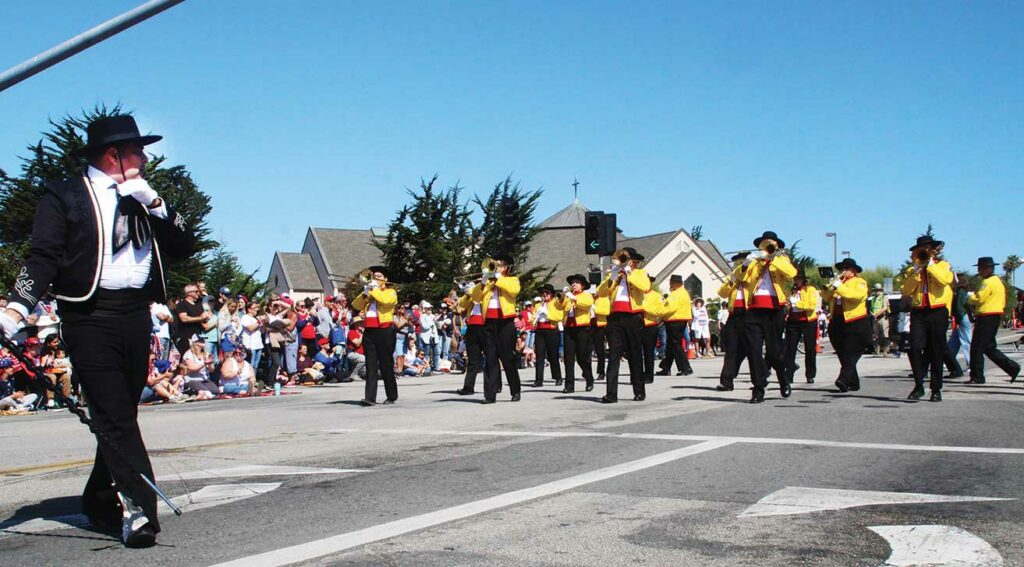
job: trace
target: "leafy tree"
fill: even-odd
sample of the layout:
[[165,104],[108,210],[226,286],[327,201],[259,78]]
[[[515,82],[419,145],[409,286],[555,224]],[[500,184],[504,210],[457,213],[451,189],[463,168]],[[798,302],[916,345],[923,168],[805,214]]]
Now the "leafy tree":
[[[78,117],[67,116],[58,120],[49,120],[50,128],[36,144],[28,146],[29,156],[22,158],[21,176],[13,177],[0,169],[0,286],[10,289],[27,253],[35,211],[46,183],[83,175],[88,164],[75,153],[84,147],[85,141],[81,134],[89,122],[107,116],[125,113],[119,105],[110,108],[100,105]],[[149,183],[168,203],[179,211],[196,235],[196,252],[194,256],[166,267],[168,278],[168,289],[180,289],[185,283],[202,278],[205,273],[204,254],[215,246],[205,220],[211,209],[209,197],[199,189],[184,166],[164,167],[165,157],[155,155],[145,167],[145,175]]]
[[1015,273],[1018,268],[1024,265],[1024,261],[1017,254],[1012,254],[1007,257],[1002,266],[1006,274],[1009,278],[1011,287],[1015,285]]
[[266,290],[266,283],[256,279],[259,268],[251,272],[247,273],[234,253],[227,249],[226,243],[220,241],[213,250],[207,265],[204,280],[210,293],[214,294],[222,287],[227,286],[231,291],[233,295],[242,294],[254,301],[260,301]]
[[[482,223],[477,230],[477,245],[470,257],[472,261],[468,272],[476,272],[483,259],[504,252],[511,256],[514,261],[524,295],[550,281],[556,267],[536,266],[525,269],[525,262],[530,249],[530,244],[538,231],[534,223],[537,202],[542,194],[542,190],[525,191],[508,176],[502,181],[496,184],[491,193],[484,198],[476,195],[473,200],[483,215]],[[506,227],[501,204],[506,198],[518,204],[512,216],[510,226]],[[507,250],[503,236],[506,230],[515,237],[511,250]]]
[[893,267],[884,265],[879,265],[870,269],[866,269],[861,275],[862,278],[866,280],[869,286],[872,287],[876,284],[884,284],[885,278],[894,278],[896,274]]
[[703,225],[695,225],[690,229],[689,234],[693,240],[701,240],[703,237]]
[[802,253],[800,247],[801,240],[798,240],[789,245],[788,252],[793,263],[798,269],[804,271],[809,283],[820,290],[827,283],[819,274],[817,269],[818,265],[818,261],[813,257]]

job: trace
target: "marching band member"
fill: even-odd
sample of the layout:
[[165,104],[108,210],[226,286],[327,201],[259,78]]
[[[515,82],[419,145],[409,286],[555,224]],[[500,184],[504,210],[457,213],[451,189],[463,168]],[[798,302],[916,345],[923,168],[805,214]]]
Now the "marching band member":
[[600,381],[605,379],[606,358],[606,334],[607,320],[611,310],[611,305],[610,296],[603,296],[597,295],[594,300],[594,304],[591,310],[591,342],[597,358],[597,373],[596,380]]
[[535,345],[536,359],[534,387],[541,387],[543,382],[545,362],[549,363],[556,386],[563,384],[560,364],[558,359],[560,339],[560,334],[558,326],[563,320],[564,313],[561,308],[563,300],[555,297],[554,287],[550,284],[545,284],[540,288],[541,302],[536,307],[531,323],[535,333]]
[[689,294],[683,285],[682,275],[672,275],[669,280],[670,292],[668,297],[665,301],[665,324],[667,336],[666,354],[660,365],[659,376],[666,376],[670,374],[673,362],[677,365],[678,371],[677,375],[689,375],[694,373],[682,345],[686,327],[692,319],[692,302]]
[[646,399],[640,335],[643,325],[642,317],[644,296],[651,287],[647,272],[638,266],[644,258],[634,248],[626,247],[614,254],[613,266],[608,275],[598,288],[598,296],[608,297],[611,305],[606,331],[610,348],[606,373],[606,395],[601,399],[601,403],[617,403],[618,373],[621,358],[625,353],[629,366],[630,381],[633,388],[635,402]]
[[485,348],[486,358],[486,376],[484,390],[484,404],[494,403],[501,384],[500,372],[503,367],[510,389],[511,401],[518,402],[521,398],[521,385],[515,355],[516,330],[515,326],[516,312],[516,300],[520,290],[520,282],[518,277],[510,274],[513,262],[507,254],[494,257],[495,271],[483,274],[481,281],[484,282],[482,292],[486,338]]
[[466,330],[463,338],[465,342],[467,359],[464,383],[463,387],[456,392],[460,395],[471,395],[475,393],[476,376],[480,370],[485,350],[485,340],[483,301],[483,287],[479,281],[468,283],[463,289],[463,294],[457,305],[458,310],[465,320]]
[[368,407],[376,404],[378,373],[383,380],[386,396],[384,404],[394,404],[398,398],[398,390],[394,372],[394,355],[396,344],[396,331],[392,324],[395,306],[397,305],[397,292],[387,286],[386,268],[382,266],[373,266],[368,269],[372,275],[361,294],[354,299],[352,304],[355,309],[365,312],[364,318],[365,322],[363,340],[366,374],[365,393],[364,398],[360,401],[361,405]]
[[[747,304],[746,288],[742,283],[746,268],[745,260],[749,253],[741,252],[732,256],[733,270],[730,276],[719,289],[718,293],[729,313],[727,321],[721,332],[721,339],[725,354],[720,379],[720,384],[716,387],[716,391],[732,391],[734,387],[734,381],[744,360],[747,356],[745,329],[746,303]],[[752,361],[747,361],[752,373]]]
[[799,270],[794,279],[794,286],[789,301],[790,307],[785,330],[785,349],[786,377],[788,382],[792,384],[796,368],[796,357],[801,339],[804,345],[805,361],[805,377],[807,383],[814,383],[816,375],[816,357],[818,312],[821,302],[821,296],[818,290],[809,283],[803,270]]
[[944,243],[926,235],[918,237],[915,245],[910,248],[913,263],[905,270],[901,293],[911,298],[910,358],[915,380],[915,387],[907,398],[915,400],[924,396],[924,375],[930,370],[931,402],[941,402],[942,374],[946,344],[946,331],[949,325],[949,309],[952,299],[952,285],[954,278],[950,265],[939,256]]
[[863,269],[852,259],[847,258],[834,266],[838,275],[825,290],[825,300],[830,303],[829,338],[835,350],[841,366],[839,376],[835,383],[836,388],[842,393],[860,390],[859,377],[856,366],[863,353],[872,344],[872,328],[867,309],[868,283],[859,276]]
[[977,291],[971,293],[968,298],[968,303],[974,307],[975,321],[971,343],[970,376],[969,384],[985,384],[983,356],[987,356],[990,360],[1011,377],[1011,383],[1016,381],[1021,369],[1019,364],[1011,360],[997,348],[995,338],[1005,310],[1006,298],[1005,286],[1000,278],[994,274],[994,261],[992,257],[982,257],[977,260],[978,274],[983,280]]
[[666,312],[664,300],[659,291],[654,288],[654,276],[649,276],[651,287],[645,294],[642,306],[643,310],[643,328],[641,332],[641,339],[643,363],[643,374],[645,383],[654,383],[654,367],[655,353],[657,345],[659,325]]
[[591,363],[592,346],[591,344],[590,313],[594,303],[594,297],[586,291],[589,283],[584,274],[575,274],[566,278],[570,288],[564,291],[564,297],[560,308],[565,313],[564,322],[563,343],[565,371],[565,387],[562,393],[573,393],[575,389],[575,365],[579,364],[586,383],[586,391],[593,391],[594,379]]
[[[785,247],[783,241],[773,231],[766,231],[752,243],[759,249],[746,258],[747,269],[744,275],[744,283],[749,300],[745,324],[748,352],[752,365],[752,380],[754,387],[750,403],[763,403],[769,365],[776,372],[782,397],[788,398],[792,391],[786,378],[783,360],[782,334],[786,301],[783,288],[796,274],[797,270],[788,257],[780,253]],[[761,355],[763,346],[767,355]]]

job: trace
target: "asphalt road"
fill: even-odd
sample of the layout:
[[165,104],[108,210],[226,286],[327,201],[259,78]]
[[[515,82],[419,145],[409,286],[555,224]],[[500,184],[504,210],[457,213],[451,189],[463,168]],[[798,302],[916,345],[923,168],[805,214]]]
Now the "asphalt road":
[[[817,384],[796,384],[792,398],[783,400],[773,386],[765,404],[751,407],[744,375],[730,394],[714,391],[721,360],[694,361],[695,376],[657,378],[645,402],[596,403],[604,388],[564,396],[551,382],[539,389],[525,388],[522,403],[508,403],[507,389],[494,406],[455,395],[461,375],[402,380],[398,405],[360,408],[361,383],[296,389],[293,396],[143,407],[140,419],[162,488],[187,505],[184,517],[165,516],[158,548],[126,551],[111,537],[76,525],[77,500],[94,446],[85,428],[65,412],[0,419],[0,437],[5,449],[0,465],[0,563],[6,565],[275,565],[295,562],[316,565],[942,565],[1024,565],[1024,491],[1018,475],[1024,467],[1024,441],[1020,441],[1024,387],[990,367],[986,386],[948,383],[943,403],[905,401],[912,386],[906,359],[862,359],[862,391],[841,396],[830,387],[839,366],[832,355],[821,356]],[[39,518],[58,518],[66,524],[44,523]]]

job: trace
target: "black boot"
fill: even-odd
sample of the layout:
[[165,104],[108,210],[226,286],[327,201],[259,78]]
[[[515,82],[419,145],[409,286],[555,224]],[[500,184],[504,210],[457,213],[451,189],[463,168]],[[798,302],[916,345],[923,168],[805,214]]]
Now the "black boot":
[[924,396],[925,392],[923,385],[917,385],[908,396],[908,399],[913,400],[918,400]]

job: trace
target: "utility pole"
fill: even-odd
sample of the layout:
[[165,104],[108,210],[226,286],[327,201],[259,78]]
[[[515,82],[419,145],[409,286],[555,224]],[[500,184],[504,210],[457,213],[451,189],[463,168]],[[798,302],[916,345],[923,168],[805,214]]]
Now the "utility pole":
[[28,60],[5,71],[0,76],[0,92],[82,51],[176,5],[181,3],[185,0],[150,0],[150,1],[105,22],[62,43]]

